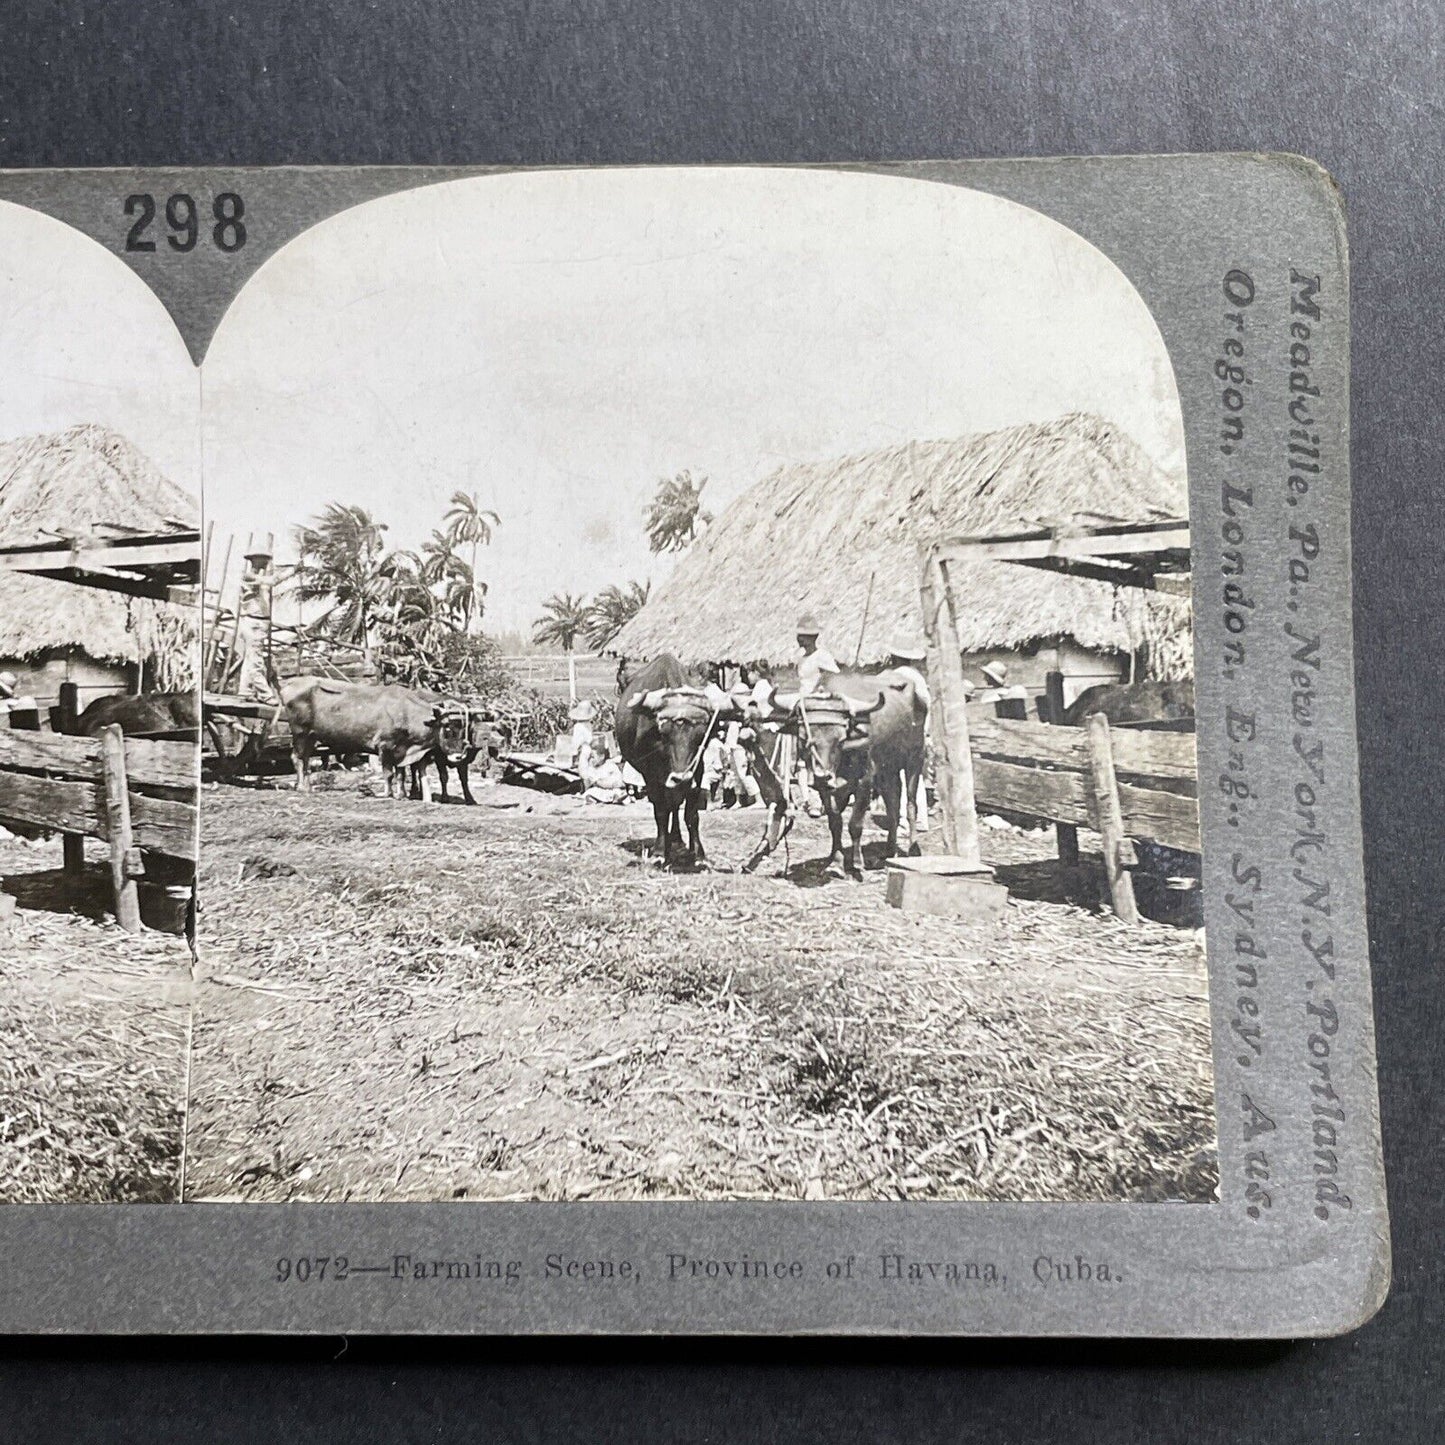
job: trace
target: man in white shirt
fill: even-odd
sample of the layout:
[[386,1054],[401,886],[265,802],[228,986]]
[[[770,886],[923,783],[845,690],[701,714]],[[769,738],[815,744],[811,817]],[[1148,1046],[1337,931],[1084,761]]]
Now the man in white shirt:
[[800,696],[828,691],[833,680],[841,670],[831,653],[819,645],[820,627],[818,620],[812,613],[806,613],[797,621],[796,638],[803,655],[797,666]]
[[909,640],[895,640],[889,644],[888,669],[912,681],[919,696],[926,705],[931,705],[931,696],[924,673],[926,661],[926,650],[923,645]]
[[985,687],[972,695],[969,701],[994,705],[998,716],[1023,720],[1027,718],[1028,690],[1018,685],[1008,686],[1008,667],[1001,661],[991,661],[981,669]]

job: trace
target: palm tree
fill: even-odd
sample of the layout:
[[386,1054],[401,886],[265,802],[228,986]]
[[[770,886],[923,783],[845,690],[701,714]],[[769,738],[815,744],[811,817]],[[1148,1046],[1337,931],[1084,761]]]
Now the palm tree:
[[360,646],[369,662],[372,636],[378,609],[385,607],[394,579],[383,549],[384,524],[377,523],[363,508],[333,502],[309,525],[293,529],[298,555],[288,580],[300,603],[329,603],[317,624],[334,639]]
[[426,586],[438,592],[438,599],[448,615],[456,617],[460,629],[466,632],[475,596],[485,593],[485,586],[477,584],[472,567],[455,552],[451,533],[434,530],[429,538],[422,543],[418,560],[420,581]]
[[646,512],[646,526],[651,552],[656,553],[685,550],[695,539],[701,529],[711,522],[713,516],[701,509],[701,493],[706,484],[706,477],[694,483],[689,471],[683,471],[672,478],[662,480]]
[[533,622],[533,641],[543,645],[552,644],[561,646],[567,657],[571,700],[576,702],[576,679],[574,649],[577,638],[588,627],[589,607],[581,595],[562,593],[551,596],[543,605],[543,614]]
[[597,651],[603,651],[647,602],[650,591],[650,582],[631,581],[624,586],[610,585],[598,593],[589,607],[586,639],[589,647]]
[[[469,568],[471,576],[475,578],[478,546],[490,543],[493,530],[500,525],[499,516],[493,511],[481,509],[476,495],[457,490],[452,494],[449,508],[445,515],[448,536],[454,546],[470,544]],[[464,630],[471,632],[477,596],[485,593],[485,587],[475,588],[466,599]]]
[[447,533],[434,529],[429,537],[422,542],[418,556],[420,578],[425,585],[432,586],[448,575],[456,557],[453,538]]
[[441,602],[449,614],[457,619],[460,631],[467,634],[472,613],[478,599],[485,599],[488,584],[477,581],[470,565],[459,557],[454,557],[446,575],[442,580]]

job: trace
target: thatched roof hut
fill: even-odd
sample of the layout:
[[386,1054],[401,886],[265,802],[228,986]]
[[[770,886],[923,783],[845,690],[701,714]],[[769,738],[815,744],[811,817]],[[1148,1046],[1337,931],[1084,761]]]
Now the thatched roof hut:
[[[19,546],[63,538],[115,537],[130,534],[160,535],[197,527],[199,508],[195,498],[164,476],[129,440],[101,426],[86,423],[56,434],[28,436],[0,444],[0,547]],[[195,618],[189,609],[50,579],[0,571],[0,659],[20,661],[73,654],[115,664],[151,664],[158,687],[185,687],[194,681]]]
[[[799,612],[814,612],[824,628],[824,641],[848,662],[862,637],[861,662],[881,661],[891,635],[921,635],[919,547],[942,537],[997,535],[1040,527],[1087,526],[1188,516],[1184,484],[1165,475],[1123,432],[1094,416],[1071,414],[1045,424],[1030,424],[953,440],[918,442],[837,459],[782,467],[725,509],[612,644],[614,652],[639,658],[671,650],[686,662],[782,662],[796,653],[794,626]],[[1010,563],[988,563],[953,575],[961,645],[970,654],[1020,649],[1050,639],[1072,639],[1088,651],[1145,654],[1147,672],[1156,676],[1188,676],[1191,669],[1190,606],[1186,597],[1111,585]]]

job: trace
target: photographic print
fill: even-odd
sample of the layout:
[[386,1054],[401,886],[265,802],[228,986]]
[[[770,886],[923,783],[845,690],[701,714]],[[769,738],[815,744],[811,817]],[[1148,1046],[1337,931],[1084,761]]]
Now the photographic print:
[[1323,1335],[1368,1319],[1388,1286],[1353,713],[1348,472],[1348,291],[1342,213],[1329,177],[1298,157],[1204,156],[757,167],[570,169],[287,168],[0,173],[0,1085],[0,1229],[11,1264],[0,1319],[11,1330]]
[[196,379],[181,339],[149,288],[94,242],[35,211],[0,202],[0,674],[0,1203],[174,1202],[180,1195],[190,1000],[199,714],[198,683],[199,443]]
[[357,206],[305,232],[264,263],[222,319],[202,366],[208,550],[201,964],[191,1076],[187,1198],[200,1200],[889,1200],[1214,1201],[1218,1177],[1200,883],[1186,467],[1179,396],[1159,328],[1133,285],[1100,251],[1039,213],[984,193],[888,177],[743,169],[534,174],[457,181]]

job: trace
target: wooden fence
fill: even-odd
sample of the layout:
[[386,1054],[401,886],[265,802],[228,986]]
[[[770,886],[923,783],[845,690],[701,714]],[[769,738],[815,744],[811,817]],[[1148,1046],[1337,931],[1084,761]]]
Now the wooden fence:
[[1130,922],[1138,918],[1128,869],[1136,863],[1130,839],[1147,839],[1184,853],[1201,851],[1194,734],[1112,727],[1102,715],[1091,716],[1082,728],[998,718],[984,705],[969,707],[968,732],[973,758],[973,788],[977,806],[1050,819],[1059,825],[1060,860],[1069,863],[1077,860],[1075,829],[1082,825],[1101,834],[1115,913]]
[[151,852],[194,864],[197,857],[198,807],[198,748],[192,741],[152,741],[126,736],[113,724],[94,738],[0,727],[0,819],[41,826],[65,834],[65,870],[75,874],[83,865],[82,838],[93,837],[108,842],[117,921],[131,932],[142,927],[137,881],[145,875],[142,852]]

